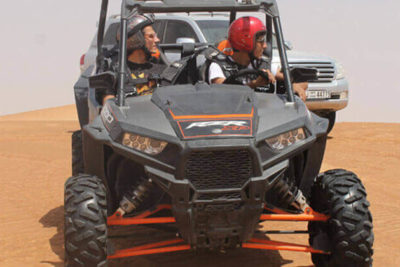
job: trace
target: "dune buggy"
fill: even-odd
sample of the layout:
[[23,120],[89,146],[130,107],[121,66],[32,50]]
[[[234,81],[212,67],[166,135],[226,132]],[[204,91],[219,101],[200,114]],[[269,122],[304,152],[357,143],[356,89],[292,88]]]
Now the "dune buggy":
[[[328,121],[310,112],[302,101],[293,94],[286,54],[276,0],[206,0],[122,1],[121,22],[121,42],[117,72],[105,71],[102,44],[108,0],[103,0],[99,24],[97,64],[85,71],[75,87],[87,91],[87,99],[77,97],[78,112],[82,127],[82,141],[78,135],[73,135],[73,152],[74,176],[68,179],[65,185],[65,241],[66,263],[70,266],[104,266],[111,259],[186,250],[221,250],[242,248],[310,252],[315,266],[372,266],[373,238],[372,221],[365,189],[354,173],[340,169],[319,173],[325,147]],[[139,13],[200,12],[230,12],[230,22],[235,19],[237,12],[254,12],[265,13],[268,47],[265,56],[271,58],[271,43],[273,30],[276,35],[282,67],[285,77],[283,94],[255,91],[244,85],[216,84],[209,85],[201,80],[202,75],[195,73],[197,56],[209,48],[207,44],[170,45],[175,49],[180,48],[185,57],[190,58],[177,84],[158,88],[151,96],[130,96],[125,74],[126,62],[126,28],[128,15]],[[176,239],[137,246],[127,249],[113,251],[107,242],[109,226],[157,225],[176,224],[178,233]],[[309,246],[254,238],[259,223],[268,220],[309,221],[308,230],[300,232],[309,235]],[[96,96],[96,89],[117,85],[117,98],[101,106]],[[247,71],[236,75],[249,75]],[[300,231],[287,231],[288,235]],[[177,64],[165,62],[171,67]]]

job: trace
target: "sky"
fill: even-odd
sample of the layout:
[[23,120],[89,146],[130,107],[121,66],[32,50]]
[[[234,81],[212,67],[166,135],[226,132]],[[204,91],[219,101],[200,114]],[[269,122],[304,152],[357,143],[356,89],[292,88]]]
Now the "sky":
[[[400,37],[398,33],[400,24],[400,2],[395,0],[277,0],[279,6],[285,39],[291,41],[295,50],[303,51],[326,55],[339,61],[344,65],[350,88],[350,101],[348,107],[338,112],[337,121],[400,122],[400,52]],[[20,0],[7,2],[0,11],[0,31],[2,35],[0,73],[0,115],[15,113],[70,104],[74,104],[73,87],[79,76],[79,58],[87,50],[96,30],[96,24],[100,11],[101,0],[71,0],[67,1],[53,0]],[[110,0],[108,14],[119,13],[121,0]]]

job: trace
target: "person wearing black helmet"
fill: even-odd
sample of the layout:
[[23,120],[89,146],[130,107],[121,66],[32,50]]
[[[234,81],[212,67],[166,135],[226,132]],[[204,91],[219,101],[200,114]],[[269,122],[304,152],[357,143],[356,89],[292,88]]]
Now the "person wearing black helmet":
[[[136,87],[136,95],[145,95],[152,94],[154,89],[157,85],[156,74],[160,74],[164,70],[165,65],[159,63],[157,59],[153,58],[152,55],[158,51],[157,44],[160,40],[158,39],[157,35],[152,26],[154,22],[154,15],[140,15],[136,14],[128,19],[127,32],[127,64],[130,72],[129,78]],[[114,89],[104,92],[103,103],[110,98],[115,97],[115,93]],[[120,30],[118,30],[116,38],[118,43],[120,39]]]

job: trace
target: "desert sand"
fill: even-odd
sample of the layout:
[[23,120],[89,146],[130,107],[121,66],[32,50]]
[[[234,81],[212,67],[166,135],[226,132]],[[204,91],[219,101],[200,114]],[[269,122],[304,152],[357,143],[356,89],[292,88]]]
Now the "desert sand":
[[[64,182],[71,175],[70,140],[71,133],[79,127],[74,105],[17,114],[0,117],[0,266],[63,266],[64,249],[63,244],[63,192]],[[322,169],[344,168],[357,173],[362,180],[367,190],[374,222],[375,241],[374,246],[374,266],[400,266],[400,181],[400,124],[366,123],[338,123],[330,134],[324,159]],[[309,254],[296,252],[256,251],[241,249],[221,254],[195,255],[192,251],[139,257],[113,262],[113,266],[219,266],[225,264],[231,266],[312,266]],[[264,223],[265,229],[306,229],[306,223],[269,223]],[[270,235],[268,238],[307,244],[307,236],[301,235],[284,237]]]

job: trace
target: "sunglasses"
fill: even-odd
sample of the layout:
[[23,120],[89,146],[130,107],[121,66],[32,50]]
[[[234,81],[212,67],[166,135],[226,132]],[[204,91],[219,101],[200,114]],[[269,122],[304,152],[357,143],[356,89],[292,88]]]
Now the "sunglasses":
[[263,35],[261,36],[260,36],[256,38],[256,42],[261,43],[265,43],[266,41],[266,37],[267,36]]

